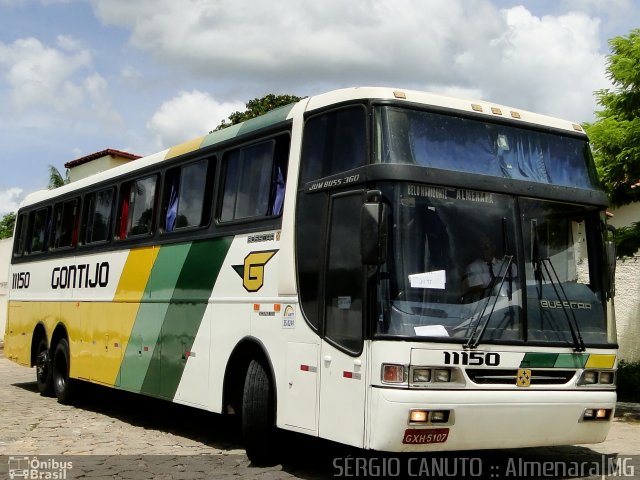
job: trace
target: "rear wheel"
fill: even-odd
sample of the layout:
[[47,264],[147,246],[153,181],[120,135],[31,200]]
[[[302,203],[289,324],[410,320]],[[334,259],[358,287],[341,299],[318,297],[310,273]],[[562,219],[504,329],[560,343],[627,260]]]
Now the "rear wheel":
[[73,398],[74,382],[69,376],[70,359],[68,341],[63,338],[57,343],[54,354],[53,363],[53,383],[55,394],[60,404],[70,404]]
[[256,360],[252,360],[249,365],[245,379],[242,404],[242,428],[244,443],[248,458],[256,465],[272,465],[278,462],[275,456],[276,450],[276,434],[275,419],[274,398],[272,382],[263,365]]
[[36,353],[36,378],[38,390],[42,396],[53,396],[54,392],[51,360],[51,356],[46,338],[42,337],[38,343]]

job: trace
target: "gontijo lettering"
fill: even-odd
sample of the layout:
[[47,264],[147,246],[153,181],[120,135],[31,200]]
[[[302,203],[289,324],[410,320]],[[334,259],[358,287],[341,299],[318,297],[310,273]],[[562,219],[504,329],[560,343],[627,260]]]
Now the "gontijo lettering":
[[94,265],[88,264],[84,264],[56,267],[52,270],[51,281],[51,287],[54,289],[83,288],[107,287],[109,280],[109,262],[101,262]]

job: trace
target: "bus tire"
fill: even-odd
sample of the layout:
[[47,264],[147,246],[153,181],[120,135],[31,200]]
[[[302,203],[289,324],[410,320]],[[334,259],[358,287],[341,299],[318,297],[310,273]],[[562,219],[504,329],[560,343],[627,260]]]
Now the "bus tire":
[[272,382],[263,365],[256,360],[252,360],[249,365],[245,380],[242,401],[242,427],[243,439],[247,455],[251,462],[257,465],[273,465],[277,463],[275,456],[276,450],[275,446],[276,434],[273,391]]
[[70,404],[73,398],[74,382],[69,376],[70,361],[69,348],[67,340],[63,338],[58,341],[55,350],[53,360],[53,383],[55,394],[59,403],[66,405]]
[[36,364],[36,380],[39,393],[43,396],[53,396],[54,392],[52,369],[51,356],[46,338],[45,337],[41,337],[37,345],[35,364]]

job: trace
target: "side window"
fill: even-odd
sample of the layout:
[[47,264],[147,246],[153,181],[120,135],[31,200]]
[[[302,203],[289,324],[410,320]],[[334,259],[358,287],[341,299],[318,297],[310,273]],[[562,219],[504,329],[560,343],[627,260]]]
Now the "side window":
[[50,207],[46,207],[35,211],[36,212],[31,212],[29,220],[30,229],[29,242],[29,252],[34,253],[43,252],[48,246],[47,241],[51,227],[51,222]]
[[73,247],[77,243],[78,229],[78,212],[79,200],[78,198],[58,203],[54,206],[53,215],[53,225],[54,229],[53,233],[52,246],[53,249]]
[[209,219],[209,205],[211,205],[209,164],[209,160],[202,160],[194,163],[171,169],[167,173],[165,180],[165,190],[163,206],[164,217],[161,223],[166,233],[185,228],[202,226],[207,224]]
[[360,253],[360,215],[362,203],[362,193],[339,194],[332,198],[330,223],[328,260],[325,284],[325,307],[326,315],[325,336],[335,344],[353,353],[358,353],[362,350],[363,340],[363,316],[364,310],[363,293],[364,289],[363,270]]
[[109,188],[96,192],[92,192],[85,197],[85,218],[84,222],[85,226],[84,243],[88,244],[106,241],[110,238],[110,232],[113,213],[113,205],[115,196],[114,192],[115,188]]
[[123,184],[120,195],[118,235],[119,239],[124,239],[135,236],[152,234],[153,224],[155,213],[157,176],[154,175]]
[[17,219],[17,226],[15,231],[14,246],[14,256],[18,257],[23,255],[26,251],[27,242],[28,222],[28,218],[27,214],[20,214]]
[[284,200],[289,143],[289,137],[284,135],[274,139],[254,144],[227,152],[224,157],[224,179],[222,199],[222,205],[219,218],[222,222],[259,217],[272,216],[281,214]]
[[366,164],[367,160],[366,109],[362,106],[344,108],[315,116],[308,119],[305,125],[303,137],[301,184],[320,178],[350,170]]

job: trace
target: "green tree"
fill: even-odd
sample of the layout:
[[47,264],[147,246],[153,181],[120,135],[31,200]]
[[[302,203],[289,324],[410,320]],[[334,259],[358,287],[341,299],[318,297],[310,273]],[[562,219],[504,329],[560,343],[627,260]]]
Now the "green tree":
[[614,90],[606,89],[595,92],[598,103],[603,109],[595,112],[597,120],[593,123],[584,125],[592,143],[598,172],[613,205],[619,206],[640,200],[640,188],[632,188],[640,182],[640,29],[634,29],[626,36],[619,36],[609,40],[611,51],[607,63],[607,73],[614,86]]
[[14,227],[16,218],[16,214],[14,212],[10,212],[2,217],[0,220],[0,239],[10,238],[13,234]]
[[224,120],[217,126],[215,130],[219,130],[245,121],[264,114],[276,108],[290,104],[298,101],[302,98],[294,95],[283,94],[283,95],[268,94],[260,98],[256,98],[246,103],[246,110],[242,112],[237,111],[229,115],[228,120]]
[[49,180],[48,189],[54,189],[62,186],[69,183],[70,180],[68,174],[68,170],[65,177],[63,177],[59,170],[53,165],[49,165]]

